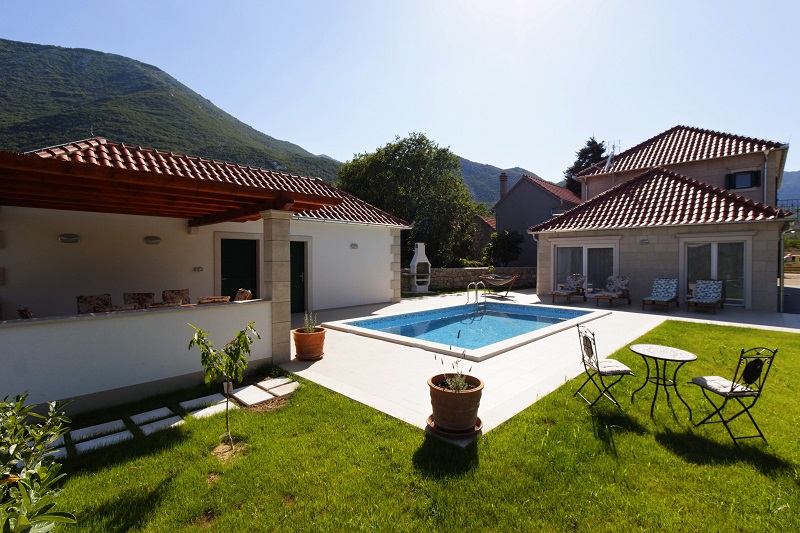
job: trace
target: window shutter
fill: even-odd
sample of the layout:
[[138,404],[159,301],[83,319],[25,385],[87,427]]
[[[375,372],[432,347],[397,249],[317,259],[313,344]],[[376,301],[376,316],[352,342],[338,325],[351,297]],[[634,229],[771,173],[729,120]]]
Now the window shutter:
[[732,189],[734,185],[734,175],[732,174],[726,174],[725,177],[725,188],[728,189]]

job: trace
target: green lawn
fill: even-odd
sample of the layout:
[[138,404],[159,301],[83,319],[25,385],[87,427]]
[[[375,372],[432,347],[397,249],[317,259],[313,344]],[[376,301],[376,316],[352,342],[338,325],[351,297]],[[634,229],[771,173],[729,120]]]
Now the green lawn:
[[[614,390],[623,407],[621,411],[603,399],[592,412],[573,393],[583,379],[571,381],[463,450],[428,436],[420,430],[306,381],[287,405],[273,412],[234,411],[231,420],[233,433],[247,444],[246,451],[225,464],[211,454],[224,430],[224,416],[186,422],[184,426],[67,461],[67,477],[58,507],[75,513],[79,524],[61,531],[373,531],[679,531],[800,531],[800,407],[798,400],[800,334],[668,322],[634,342],[667,344],[696,352],[700,359],[683,367],[680,378],[713,373],[729,376],[740,348],[761,345],[780,348],[764,394],[753,413],[770,443],[746,440],[738,450],[720,425],[692,428],[685,407],[677,401],[674,414],[660,397],[653,420],[649,415],[651,388],[640,392],[632,405],[629,393],[640,385],[645,368],[641,358],[625,348],[613,356],[632,367],[637,376],[623,380]],[[698,388],[683,384],[680,389],[697,416],[709,412]],[[160,400],[126,408],[131,412],[166,404]],[[390,372],[374,379],[392,380]]]

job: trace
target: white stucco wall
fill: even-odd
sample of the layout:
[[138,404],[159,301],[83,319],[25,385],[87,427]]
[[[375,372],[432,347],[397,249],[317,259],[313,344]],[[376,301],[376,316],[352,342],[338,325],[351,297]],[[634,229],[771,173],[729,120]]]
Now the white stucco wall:
[[[263,222],[227,223],[197,228],[195,234],[190,234],[186,220],[178,219],[7,207],[1,207],[0,215],[0,320],[17,319],[17,305],[29,306],[37,317],[68,315],[76,313],[76,296],[110,293],[115,305],[123,304],[123,292],[153,292],[159,302],[162,290],[188,288],[193,302],[199,297],[219,294],[219,238],[245,237],[260,240],[263,233]],[[319,309],[385,302],[392,300],[392,236],[390,227],[312,221],[292,220],[291,239],[309,242],[308,260],[309,308]],[[78,244],[62,244],[56,238],[63,233],[76,233],[82,238]],[[162,237],[159,245],[144,244],[147,234]],[[358,243],[358,249],[350,249],[350,243]]]
[[[296,220],[291,224],[291,241],[308,241],[307,269],[309,280],[309,308],[317,310],[366,304],[389,302],[393,297],[392,283],[393,275],[391,267],[393,259],[392,247],[394,240],[389,227]],[[351,248],[351,244],[358,244],[357,249]]]
[[[76,397],[195,374],[203,371],[200,349],[187,350],[193,332],[188,323],[209,331],[216,346],[220,348],[248,323],[253,321],[261,339],[253,343],[250,365],[254,366],[271,361],[271,339],[272,304],[263,300],[214,305],[79,315],[49,319],[18,320],[0,324],[1,361],[3,378],[0,382],[0,397],[29,391],[28,403],[39,403]],[[194,384],[202,384],[202,376],[195,376]],[[167,391],[152,390],[151,394]]]

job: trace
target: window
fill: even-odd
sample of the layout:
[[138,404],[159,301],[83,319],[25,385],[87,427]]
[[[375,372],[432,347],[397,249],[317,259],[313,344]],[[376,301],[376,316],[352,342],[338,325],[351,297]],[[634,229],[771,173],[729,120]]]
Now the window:
[[599,290],[605,287],[608,277],[617,274],[616,269],[618,250],[618,238],[608,241],[597,241],[589,243],[585,240],[573,239],[553,239],[554,249],[554,286],[563,283],[568,275],[575,273],[583,274],[587,277],[586,286],[590,293],[594,290]]
[[692,292],[693,286],[698,279],[714,279],[723,280],[723,297],[726,305],[750,307],[749,298],[751,278],[749,265],[752,260],[752,236],[746,232],[736,235],[679,235],[681,242],[681,282],[686,290],[687,294]]
[[725,188],[731,190],[756,188],[760,186],[760,171],[756,170],[751,171],[745,171],[732,173],[725,176]]

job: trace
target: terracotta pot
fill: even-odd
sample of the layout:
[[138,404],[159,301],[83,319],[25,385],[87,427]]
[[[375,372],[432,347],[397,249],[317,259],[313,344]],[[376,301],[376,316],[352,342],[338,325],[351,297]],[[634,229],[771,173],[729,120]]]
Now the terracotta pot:
[[481,425],[477,415],[484,384],[481,380],[473,376],[465,375],[465,380],[475,388],[462,391],[453,391],[440,386],[450,374],[439,374],[428,379],[433,413],[431,417],[432,424],[431,428],[440,433],[455,434],[466,434],[473,433]]
[[324,352],[325,329],[321,327],[316,327],[312,333],[307,333],[301,328],[293,329],[293,335],[296,351],[296,357],[301,360],[308,360],[310,361],[322,359]]

